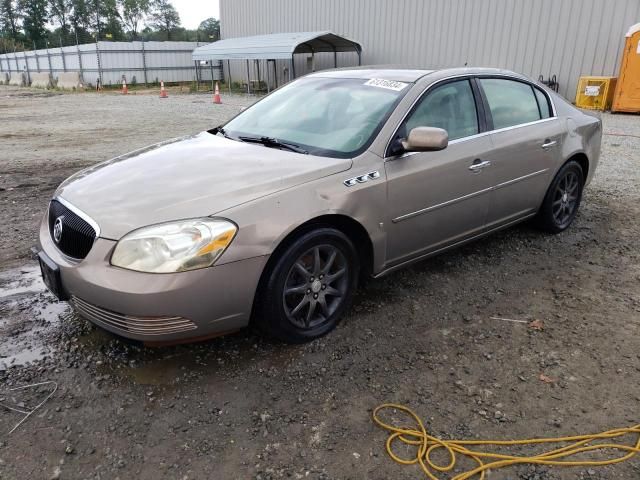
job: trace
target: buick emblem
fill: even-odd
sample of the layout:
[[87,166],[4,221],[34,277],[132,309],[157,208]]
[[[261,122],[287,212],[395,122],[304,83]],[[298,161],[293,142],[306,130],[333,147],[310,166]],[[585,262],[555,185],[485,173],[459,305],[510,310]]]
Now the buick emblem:
[[56,243],[59,243],[61,239],[63,228],[63,220],[64,216],[59,216],[55,221],[53,231],[53,237]]

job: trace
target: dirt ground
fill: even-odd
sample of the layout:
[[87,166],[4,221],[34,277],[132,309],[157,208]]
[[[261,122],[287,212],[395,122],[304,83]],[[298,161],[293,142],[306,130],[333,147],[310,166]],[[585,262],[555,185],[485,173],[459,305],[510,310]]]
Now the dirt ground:
[[[352,310],[333,334],[304,346],[290,346],[268,341],[248,331],[196,345],[149,349],[123,341],[91,326],[45,292],[29,250],[36,242],[37,225],[56,186],[75,170],[149,143],[215,126],[255,99],[223,96],[224,106],[212,105],[209,96],[175,95],[164,101],[154,95],[54,94],[0,86],[0,384],[0,403],[24,410],[42,401],[53,388],[50,384],[26,390],[9,390],[35,382],[56,381],[57,390],[32,417],[8,434],[23,415],[0,407],[0,479],[34,479],[413,479],[424,478],[416,466],[397,466],[384,452],[385,433],[371,422],[371,410],[384,401],[407,404],[423,417],[430,433],[447,438],[523,438],[596,432],[640,423],[640,116],[604,115],[603,157],[595,179],[586,192],[579,217],[566,233],[550,237],[524,224],[363,286]],[[563,468],[519,466],[491,473],[490,480],[640,479],[640,458],[614,466]],[[541,319],[545,328],[536,331],[528,322]]]

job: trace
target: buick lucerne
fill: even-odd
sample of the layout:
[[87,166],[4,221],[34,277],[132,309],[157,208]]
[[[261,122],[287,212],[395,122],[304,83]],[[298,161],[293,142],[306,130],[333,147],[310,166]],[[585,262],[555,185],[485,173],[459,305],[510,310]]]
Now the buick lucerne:
[[425,70],[369,67],[313,73],[279,88],[223,125],[189,137],[168,141],[109,160],[80,172],[63,182],[54,194],[40,227],[39,261],[46,286],[61,299],[68,300],[79,315],[115,334],[147,342],[185,342],[230,332],[252,323],[263,331],[287,342],[304,342],[331,331],[348,308],[361,275],[378,277],[409,264],[531,218],[545,232],[558,233],[568,228],[576,217],[584,188],[592,179],[599,160],[602,129],[599,119],[579,111],[555,93],[521,75],[496,69]]

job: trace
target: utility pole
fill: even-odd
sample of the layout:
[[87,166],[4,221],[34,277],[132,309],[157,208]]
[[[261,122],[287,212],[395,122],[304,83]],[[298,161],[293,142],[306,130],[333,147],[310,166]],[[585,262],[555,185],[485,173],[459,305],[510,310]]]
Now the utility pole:
[[100,29],[100,24],[99,5],[99,0],[95,0],[96,15],[97,29],[97,33],[96,42],[98,42],[100,38],[101,34]]
[[82,58],[82,54],[80,49],[79,48],[79,42],[77,30],[78,29],[74,28],[77,51],[79,68],[80,72],[80,76],[82,84],[83,84],[85,83],[83,70]]
[[97,29],[96,40],[96,56],[98,71],[98,78],[96,84],[102,86],[102,74],[100,57],[99,42],[101,32],[100,31],[100,25],[99,4],[99,0],[95,0],[96,12]]

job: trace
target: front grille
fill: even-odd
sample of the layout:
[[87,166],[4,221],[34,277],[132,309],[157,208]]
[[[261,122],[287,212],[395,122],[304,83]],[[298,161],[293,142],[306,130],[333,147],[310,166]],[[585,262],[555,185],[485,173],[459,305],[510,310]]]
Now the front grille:
[[127,333],[152,336],[173,334],[184,332],[196,329],[196,325],[190,320],[180,317],[137,317],[120,314],[91,304],[73,295],[71,302],[74,308],[79,315],[96,324],[115,329],[121,332],[125,337]]
[[[77,259],[84,259],[88,254],[92,247],[96,237],[96,231],[89,223],[57,200],[52,200],[49,207],[48,223],[49,225],[49,232],[56,245],[61,252],[70,257]],[[62,226],[61,233],[57,241],[54,232],[55,224],[59,218]]]

